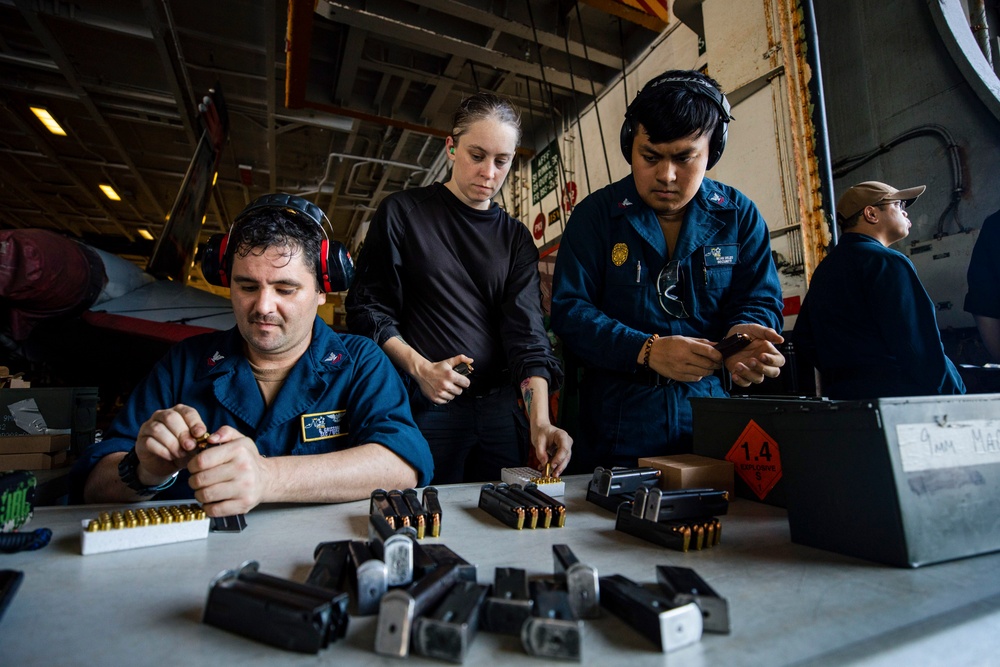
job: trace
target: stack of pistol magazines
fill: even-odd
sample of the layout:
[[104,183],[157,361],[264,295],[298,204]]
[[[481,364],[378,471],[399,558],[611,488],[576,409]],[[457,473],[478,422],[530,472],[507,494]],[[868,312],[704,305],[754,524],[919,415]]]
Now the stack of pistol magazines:
[[608,469],[597,467],[588,486],[587,500],[616,513],[616,529],[657,544],[681,551],[699,550],[717,545],[721,542],[721,523],[717,516],[728,513],[729,496],[727,491],[707,488],[696,489],[662,490],[657,485],[660,472],[653,468],[618,468]]
[[482,486],[479,501],[479,508],[511,527],[517,529],[555,528],[564,526],[566,518],[566,506],[540,490],[536,484],[530,483],[525,485],[501,483],[497,484],[487,483]]

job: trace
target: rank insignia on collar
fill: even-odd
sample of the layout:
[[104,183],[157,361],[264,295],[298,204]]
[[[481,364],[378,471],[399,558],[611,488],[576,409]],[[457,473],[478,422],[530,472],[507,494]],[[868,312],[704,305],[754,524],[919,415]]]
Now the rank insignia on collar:
[[323,361],[332,365],[335,365],[341,361],[343,357],[342,353],[331,352]]
[[618,208],[623,209],[628,207],[632,205],[632,202],[631,202],[626,198],[624,199],[618,203]]
[[206,361],[209,366],[213,366],[224,359],[225,357],[217,351]]
[[725,196],[718,192],[714,192],[709,195],[707,199],[711,202],[720,205],[725,205],[726,201]]
[[624,243],[616,243],[613,247],[611,256],[613,264],[616,266],[622,266],[628,257],[628,246]]

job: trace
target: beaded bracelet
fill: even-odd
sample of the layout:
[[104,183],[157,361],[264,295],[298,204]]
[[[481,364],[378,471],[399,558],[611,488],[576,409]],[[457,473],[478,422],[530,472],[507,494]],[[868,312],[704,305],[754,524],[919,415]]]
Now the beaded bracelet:
[[643,358],[643,368],[647,370],[649,369],[649,359],[651,352],[653,342],[659,338],[658,334],[654,334],[649,338],[648,338],[645,344],[645,348]]

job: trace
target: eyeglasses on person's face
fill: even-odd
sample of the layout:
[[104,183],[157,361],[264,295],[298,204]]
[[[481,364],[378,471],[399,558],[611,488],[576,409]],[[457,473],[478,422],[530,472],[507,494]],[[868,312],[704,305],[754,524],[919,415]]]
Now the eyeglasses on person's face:
[[876,206],[880,207],[894,207],[903,212],[906,208],[906,202],[902,200],[896,200],[894,201],[889,201],[881,202]]
[[680,265],[677,260],[671,260],[661,270],[657,279],[657,292],[660,305],[667,314],[678,319],[690,317],[683,301],[676,290],[681,276]]

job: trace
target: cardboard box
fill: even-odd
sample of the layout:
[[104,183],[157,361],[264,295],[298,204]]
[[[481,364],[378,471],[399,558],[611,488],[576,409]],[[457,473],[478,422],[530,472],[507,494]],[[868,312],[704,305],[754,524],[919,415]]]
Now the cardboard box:
[[59,467],[68,464],[68,451],[64,450],[54,453],[0,454],[0,470],[45,470]]
[[892,398],[858,401],[798,402],[780,416],[787,448],[782,450],[792,542],[897,566],[913,567],[1000,550],[1000,523],[996,519],[1000,498],[1000,394],[974,394],[970,395]]
[[30,382],[23,379],[23,373],[20,372],[13,375],[11,375],[8,367],[4,366],[0,366],[0,388],[30,388]]
[[652,467],[661,471],[659,486],[664,490],[708,488],[728,491],[731,499],[735,497],[734,478],[734,467],[732,462],[692,454],[639,458],[638,467]]
[[45,436],[26,436],[0,436],[0,454],[48,453],[56,452],[71,449],[71,435]]
[[39,415],[44,421],[46,429],[71,434],[71,449],[76,455],[94,441],[97,417],[98,391],[96,387],[68,387],[61,388],[0,389],[0,436],[55,435],[54,433],[29,432],[20,426],[11,411],[10,405],[22,405],[24,401],[33,401]]

